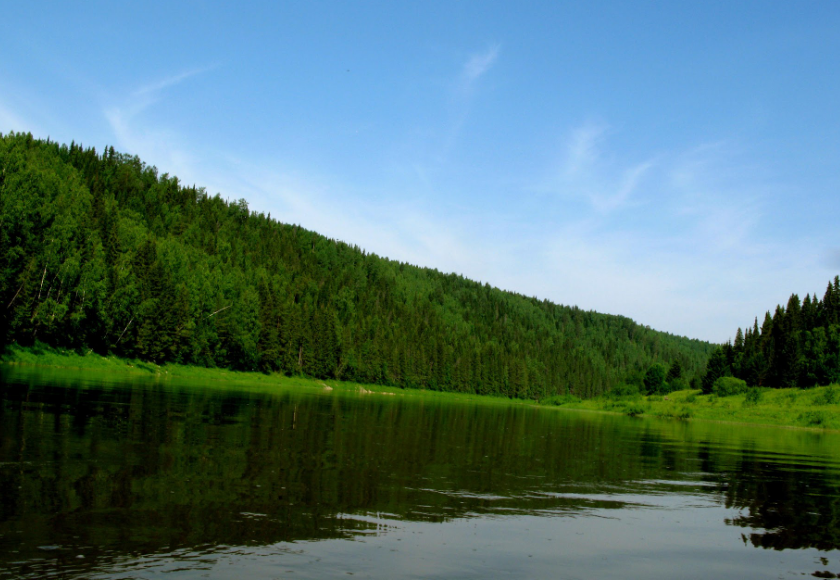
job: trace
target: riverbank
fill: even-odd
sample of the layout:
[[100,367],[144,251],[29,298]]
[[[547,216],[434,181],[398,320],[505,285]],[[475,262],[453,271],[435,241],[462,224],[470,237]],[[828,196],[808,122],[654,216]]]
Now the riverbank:
[[56,349],[47,346],[23,347],[12,345],[0,354],[0,366],[60,371],[63,379],[68,374],[77,380],[84,377],[100,381],[124,380],[133,377],[140,379],[156,378],[169,383],[199,385],[203,388],[226,389],[232,386],[240,390],[269,392],[287,389],[386,396],[406,396],[442,401],[505,405],[533,405],[535,401],[462,393],[456,393],[355,383],[348,381],[314,379],[300,376],[290,377],[280,373],[251,372],[183,365],[172,363],[159,365],[151,362],[110,356],[102,356],[92,352],[80,353],[72,350]]
[[721,397],[712,394],[704,395],[698,390],[686,390],[673,392],[667,395],[634,396],[619,398],[602,397],[586,400],[569,397],[555,397],[542,402],[547,405],[554,405],[569,409],[619,413],[632,416],[699,420],[803,428],[840,430],[840,384],[806,389],[755,389],[745,394]]
[[[691,390],[677,391],[664,396],[659,395],[612,398],[608,396],[585,400],[569,397],[552,397],[541,402],[540,406],[621,414],[640,417],[653,417],[685,420],[694,419],[709,421],[817,429],[840,430],[840,385],[805,389],[772,389],[754,390],[750,393],[725,397],[706,395]],[[209,388],[225,388],[230,385],[249,390],[270,390],[284,388],[345,392],[390,396],[405,395],[487,403],[526,405],[535,402],[468,394],[418,390],[297,377],[172,364],[159,365],[142,361],[43,347],[25,348],[11,345],[0,357],[0,364],[48,368],[116,376],[160,377],[176,381],[198,382]]]

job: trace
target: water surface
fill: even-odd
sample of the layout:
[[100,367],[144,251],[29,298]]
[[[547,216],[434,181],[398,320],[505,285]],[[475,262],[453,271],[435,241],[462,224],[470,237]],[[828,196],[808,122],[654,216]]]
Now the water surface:
[[89,375],[1,369],[0,392],[0,579],[13,578],[316,578],[353,576],[367,578],[776,578],[840,574],[840,437],[834,433],[645,419],[425,397],[282,390],[272,393],[147,380],[113,381]]

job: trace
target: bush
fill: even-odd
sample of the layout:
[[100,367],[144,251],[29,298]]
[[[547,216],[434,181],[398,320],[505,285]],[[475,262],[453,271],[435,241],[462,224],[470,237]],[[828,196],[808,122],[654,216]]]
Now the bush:
[[582,402],[580,398],[573,395],[567,394],[562,395],[556,395],[542,400],[541,404],[560,406],[570,403],[577,403]]
[[826,421],[824,414],[820,411],[808,411],[808,412],[801,414],[799,418],[807,426],[816,427],[825,425]]
[[723,397],[740,394],[747,391],[747,383],[743,380],[728,376],[726,376],[717,378],[713,383],[712,392],[718,396]]
[[607,397],[612,399],[627,398],[635,397],[639,395],[639,389],[637,385],[627,384],[619,384],[611,389],[607,394]]
[[681,406],[677,411],[674,416],[679,419],[690,419],[693,415],[693,411],[687,407]]
[[840,390],[836,389],[833,385],[826,388],[814,398],[814,404],[819,405],[831,405],[840,402]]
[[670,392],[685,390],[689,389],[689,383],[684,379],[680,377],[672,379],[668,384],[666,389]]
[[750,387],[746,392],[746,396],[744,402],[744,406],[757,405],[761,398],[762,390],[757,387]]
[[784,394],[782,401],[788,406],[794,405],[797,401],[798,397],[798,393],[794,390],[791,390]]
[[674,405],[668,405],[657,409],[653,412],[656,416],[664,418],[687,419],[691,418],[694,412],[688,407],[682,405],[678,407]]
[[644,406],[639,403],[629,403],[625,408],[624,413],[629,416],[633,416],[633,417],[644,414],[645,410]]

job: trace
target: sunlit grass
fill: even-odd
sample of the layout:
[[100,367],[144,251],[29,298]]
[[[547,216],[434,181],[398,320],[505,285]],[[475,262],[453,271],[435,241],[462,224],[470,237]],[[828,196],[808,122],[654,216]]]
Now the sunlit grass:
[[621,413],[636,416],[648,416],[683,419],[695,419],[782,426],[840,430],[840,385],[804,389],[753,389],[744,394],[722,397],[713,394],[704,395],[698,390],[686,390],[674,392],[665,396],[659,395],[612,398],[604,397],[581,401],[569,401],[563,406],[568,408]]
[[[43,347],[23,348],[12,345],[0,358],[6,364],[77,371],[81,376],[109,378],[128,377],[152,377],[169,383],[204,388],[257,390],[269,392],[290,389],[328,394],[413,397],[435,402],[452,402],[515,405],[527,405],[535,402],[471,394],[409,389],[332,380],[324,380],[273,373],[245,372],[173,364],[159,365],[148,362],[101,356],[91,352],[80,352]],[[569,395],[551,397],[541,401],[542,405],[567,409],[607,412],[633,416],[703,420],[809,428],[840,430],[840,384],[806,389],[751,389],[748,393],[723,397],[702,394],[699,390],[676,391],[666,395],[612,397],[608,396],[585,400]]]
[[80,353],[75,351],[41,346],[27,348],[11,345],[0,357],[0,363],[14,367],[25,367],[46,372],[60,371],[62,381],[77,379],[116,382],[133,378],[140,380],[157,380],[173,386],[215,389],[234,389],[247,391],[276,392],[290,390],[318,392],[329,394],[392,397],[408,397],[436,402],[477,403],[495,405],[533,405],[533,401],[518,400],[501,397],[427,390],[423,389],[405,389],[390,386],[363,384],[347,381],[314,379],[302,376],[289,376],[279,373],[244,372],[225,369],[192,366],[169,363],[161,365],[150,362],[101,355],[88,351]]

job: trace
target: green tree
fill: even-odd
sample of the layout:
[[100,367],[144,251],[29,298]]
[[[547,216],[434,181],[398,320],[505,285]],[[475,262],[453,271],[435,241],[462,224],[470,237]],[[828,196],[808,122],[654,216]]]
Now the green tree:
[[682,379],[682,366],[679,359],[675,359],[671,365],[666,376],[666,380],[669,384],[676,379]]
[[649,394],[655,394],[662,393],[666,384],[665,381],[666,372],[664,366],[659,363],[655,363],[649,367],[644,378],[644,383],[646,390]]

